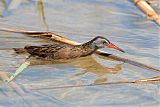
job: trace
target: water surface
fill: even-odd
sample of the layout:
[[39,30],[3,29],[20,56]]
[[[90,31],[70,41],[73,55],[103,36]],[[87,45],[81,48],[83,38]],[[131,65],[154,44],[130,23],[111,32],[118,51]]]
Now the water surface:
[[[153,22],[147,19],[143,13],[131,2],[126,0],[120,0],[116,2],[112,0],[99,0],[101,1],[93,0],[54,0],[56,1],[49,0],[43,1],[17,0],[16,4],[12,3],[12,6],[10,0],[6,0],[5,2],[0,1],[0,27],[40,31],[52,31],[56,33],[78,42],[85,42],[99,35],[109,38],[114,43],[125,50],[127,53],[121,53],[111,49],[102,49],[109,53],[136,61],[159,68],[159,42],[160,28]],[[112,85],[91,87],[59,89],[39,90],[34,90],[30,91],[29,88],[34,88],[54,86],[72,85],[109,82],[116,81],[132,80],[152,77],[160,75],[158,72],[156,72],[140,68],[129,64],[111,60],[95,55],[87,57],[73,60],[61,63],[59,62],[52,63],[44,62],[44,64],[30,66],[22,73],[18,77],[15,81],[17,85],[14,88],[1,81],[0,96],[0,106],[15,107],[26,107],[30,106],[33,107],[56,106],[60,107],[64,106],[68,107],[101,106],[153,106],[157,107],[160,106],[160,93],[159,84],[128,84]],[[49,42],[36,38],[32,38],[25,35],[0,31],[0,71],[4,71],[8,73],[12,73],[17,69],[19,65],[25,61],[26,56],[22,55],[16,55],[11,48],[22,47],[29,45],[39,45],[46,44]]]

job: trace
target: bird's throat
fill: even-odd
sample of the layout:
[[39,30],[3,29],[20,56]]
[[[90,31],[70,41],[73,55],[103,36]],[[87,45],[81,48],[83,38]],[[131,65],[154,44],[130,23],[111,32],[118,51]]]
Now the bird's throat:
[[81,46],[82,56],[85,56],[93,54],[98,48],[99,47],[91,46],[93,45],[89,42],[87,43],[86,43],[82,45]]

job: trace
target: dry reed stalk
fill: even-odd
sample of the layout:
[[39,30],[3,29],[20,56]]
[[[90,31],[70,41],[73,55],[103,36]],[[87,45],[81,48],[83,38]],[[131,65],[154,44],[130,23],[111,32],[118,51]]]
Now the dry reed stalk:
[[159,25],[160,25],[160,15],[148,4],[146,0],[132,0],[135,4],[135,5],[141,9],[150,19],[154,21]]

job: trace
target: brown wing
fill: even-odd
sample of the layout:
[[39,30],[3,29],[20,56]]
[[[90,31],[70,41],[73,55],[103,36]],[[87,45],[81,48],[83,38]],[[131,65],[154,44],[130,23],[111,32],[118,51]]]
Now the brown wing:
[[34,56],[37,56],[45,58],[46,57],[50,55],[53,55],[54,54],[61,49],[66,47],[66,45],[64,44],[53,44],[51,45],[34,46],[27,46],[23,49],[26,49],[27,52]]

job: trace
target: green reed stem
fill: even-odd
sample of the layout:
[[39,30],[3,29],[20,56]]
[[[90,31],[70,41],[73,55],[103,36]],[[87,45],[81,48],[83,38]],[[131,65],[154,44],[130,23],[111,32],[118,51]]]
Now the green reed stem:
[[15,73],[10,76],[8,82],[7,80],[8,84],[10,82],[23,71],[24,71],[24,69],[28,67],[30,64],[31,63],[27,61],[23,63],[22,63],[15,72]]

